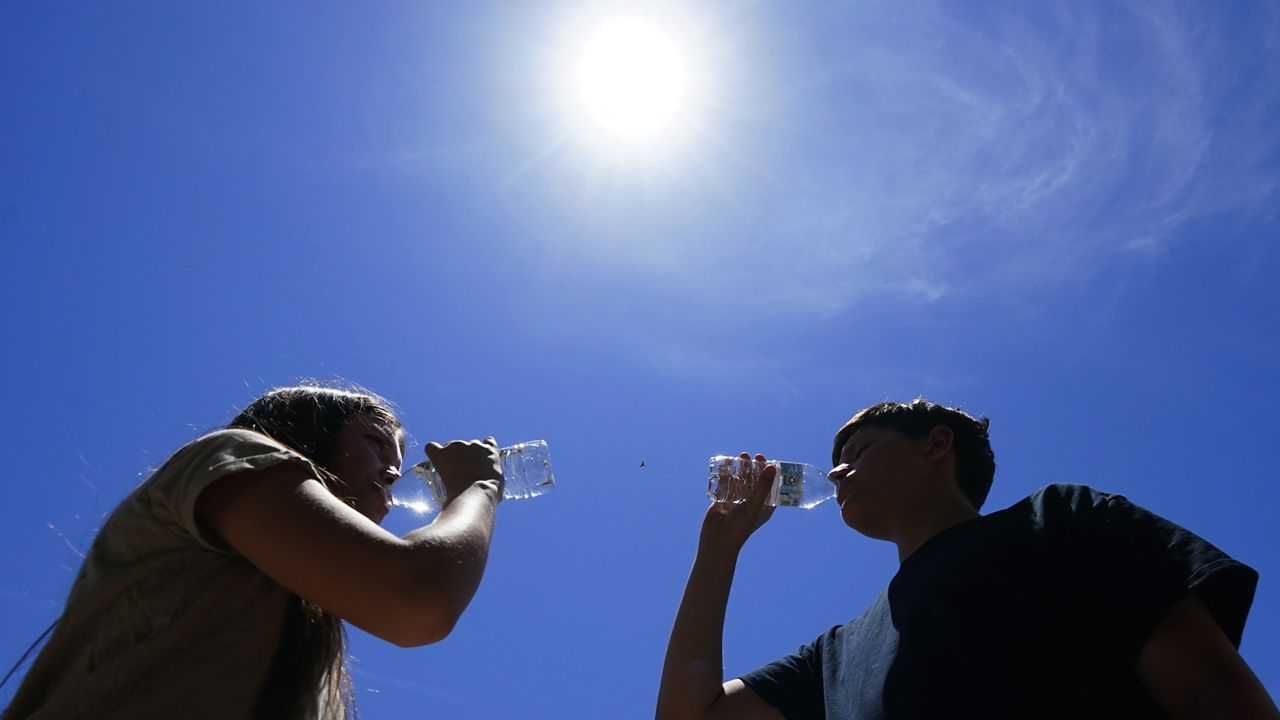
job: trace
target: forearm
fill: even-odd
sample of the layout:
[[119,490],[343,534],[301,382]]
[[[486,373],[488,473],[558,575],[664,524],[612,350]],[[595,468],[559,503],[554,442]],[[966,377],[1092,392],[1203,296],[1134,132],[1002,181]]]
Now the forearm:
[[738,555],[737,550],[720,550],[700,546],[677,613],[666,653],[659,692],[656,717],[661,718],[695,718],[711,707],[723,692],[723,663],[722,648],[724,619]]
[[413,580],[425,602],[439,612],[442,629],[441,637],[447,634],[465,609],[478,588],[484,574],[496,516],[496,508],[500,498],[497,482],[486,481],[473,484],[451,501],[432,523],[403,537],[418,559],[417,566],[421,569],[414,574]]
[[486,552],[492,536],[497,506],[501,498],[498,482],[490,480],[473,482],[449,502],[431,523],[405,536],[405,541],[416,542],[426,540],[445,541],[467,546],[480,544]]

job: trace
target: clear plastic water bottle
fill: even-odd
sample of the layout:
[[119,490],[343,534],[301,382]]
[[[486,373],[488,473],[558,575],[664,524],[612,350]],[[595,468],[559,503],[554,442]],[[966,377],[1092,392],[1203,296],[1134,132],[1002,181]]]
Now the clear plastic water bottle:
[[740,457],[720,455],[710,458],[708,488],[707,493],[709,498],[717,502],[741,503],[747,499],[756,479],[769,464],[777,467],[774,483],[766,503],[771,506],[810,509],[835,495],[835,485],[828,478],[825,472],[810,464],[773,460],[767,460],[762,463],[752,460],[744,460]]
[[[521,499],[539,496],[549,491],[555,485],[546,440],[535,440],[501,448],[499,454],[504,481],[504,499]],[[421,514],[432,514],[440,511],[447,500],[447,493],[442,480],[429,460],[424,460],[408,469],[391,487],[394,506],[405,507]]]

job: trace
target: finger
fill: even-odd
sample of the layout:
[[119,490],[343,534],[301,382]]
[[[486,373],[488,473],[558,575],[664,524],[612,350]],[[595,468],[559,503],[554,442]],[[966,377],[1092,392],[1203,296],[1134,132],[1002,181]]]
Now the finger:
[[776,473],[776,469],[773,465],[769,465],[765,469],[756,479],[749,498],[750,507],[757,510],[764,506],[772,490]]
[[738,485],[739,497],[746,495],[749,497],[750,485],[751,480],[754,476],[754,467],[752,466],[750,454],[744,451],[740,453],[736,462],[736,478]]

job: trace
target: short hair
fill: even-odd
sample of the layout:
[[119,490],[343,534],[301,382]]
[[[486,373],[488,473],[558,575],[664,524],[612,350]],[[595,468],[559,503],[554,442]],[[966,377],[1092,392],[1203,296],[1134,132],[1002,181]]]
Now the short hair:
[[841,451],[850,437],[861,429],[871,426],[892,429],[912,439],[926,436],[934,427],[941,425],[950,428],[954,435],[957,485],[976,510],[984,503],[991,487],[995,470],[995,460],[988,434],[989,418],[975,418],[957,408],[935,404],[921,397],[907,403],[888,401],[875,404],[858,412],[840,428],[834,438],[832,454],[833,465],[838,465]]

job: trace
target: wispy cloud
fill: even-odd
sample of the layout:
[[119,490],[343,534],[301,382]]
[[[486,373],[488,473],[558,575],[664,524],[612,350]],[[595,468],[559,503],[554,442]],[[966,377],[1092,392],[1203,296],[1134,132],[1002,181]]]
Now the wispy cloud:
[[765,359],[719,351],[745,332],[783,329],[799,336],[855,309],[909,307],[974,299],[1021,316],[1038,312],[1055,287],[1080,284],[1103,269],[1163,261],[1194,222],[1219,215],[1273,223],[1280,204],[1280,138],[1272,128],[1280,108],[1280,6],[1264,3],[1234,11],[1191,1],[1014,3],[979,5],[901,0],[822,6],[786,14],[765,4],[742,6],[706,37],[706,53],[721,73],[697,140],[684,151],[617,165],[585,159],[571,141],[542,152],[562,128],[550,113],[525,123],[522,138],[489,157],[484,168],[502,213],[518,220],[518,238],[507,238],[518,260],[539,271],[520,311],[636,354],[667,374],[748,381],[771,378],[780,371]]
[[[791,166],[792,186],[820,196],[782,202],[792,227],[771,251],[772,264],[848,277],[850,282],[823,289],[821,311],[885,289],[929,303],[949,294],[1034,289],[1075,276],[1118,255],[1149,255],[1174,239],[1186,221],[1222,211],[1269,211],[1277,199],[1276,137],[1269,128],[1280,107],[1276,67],[1276,11],[1262,9],[1263,17],[1228,20],[1197,4],[1148,3],[1130,11],[1095,8],[1073,3],[1048,14],[1033,10],[965,17],[949,16],[945,6],[916,5],[909,12],[866,19],[863,33],[846,39],[849,54],[795,99],[798,108],[824,107],[803,130],[819,138]],[[781,293],[767,300],[788,301]]]
[[[1011,4],[999,11],[938,3],[862,4],[792,26],[782,22],[756,32],[754,75],[728,89],[721,130],[711,134],[715,159],[690,172],[683,205],[669,198],[616,199],[596,185],[593,198],[567,214],[597,242],[609,235],[609,252],[597,251],[587,262],[618,265],[634,276],[658,267],[666,287],[699,306],[722,305],[745,317],[759,313],[831,315],[870,295],[929,303],[957,295],[1030,293],[1086,274],[1101,264],[1157,258],[1188,221],[1222,211],[1271,212],[1280,196],[1279,140],[1270,125],[1280,111],[1276,10],[1263,4],[1252,17],[1233,17],[1206,4],[1156,2],[1118,6],[1079,3]],[[746,298],[732,268],[756,268],[773,280],[754,287]],[[571,206],[573,190],[541,189]]]

